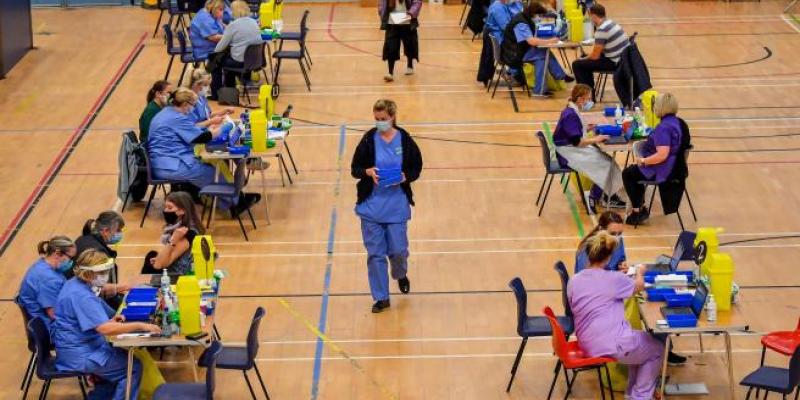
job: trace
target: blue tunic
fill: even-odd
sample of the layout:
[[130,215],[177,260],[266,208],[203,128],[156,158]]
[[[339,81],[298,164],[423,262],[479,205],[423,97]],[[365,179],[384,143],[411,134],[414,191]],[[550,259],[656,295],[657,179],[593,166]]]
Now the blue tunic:
[[504,31],[506,27],[511,20],[513,16],[522,11],[523,7],[522,3],[518,1],[513,1],[509,4],[505,4],[500,0],[495,0],[490,6],[488,10],[488,15],[485,24],[490,34],[497,38],[498,43],[502,43]]
[[194,57],[200,59],[206,59],[211,52],[215,51],[216,43],[207,39],[209,37],[217,34],[222,35],[224,29],[220,21],[216,20],[204,7],[195,16],[192,20],[190,28],[190,40]]
[[205,121],[210,118],[211,110],[209,105],[207,99],[203,96],[198,95],[197,101],[194,108],[190,111],[189,116],[195,123],[200,123]]
[[[395,185],[387,187],[381,187],[376,185],[368,198],[363,202],[356,205],[355,211],[359,217],[377,223],[400,223],[408,221],[411,216],[410,206],[407,198],[400,185]],[[374,138],[376,159],[376,166],[380,176],[380,169],[401,168],[403,155],[401,136],[399,130],[395,135],[392,141],[388,143],[381,138],[380,134],[376,130]]]
[[57,319],[53,325],[53,338],[56,348],[56,367],[60,370],[87,371],[87,362],[90,360],[99,365],[105,365],[109,358],[113,356],[113,349],[104,336],[97,332],[95,328],[104,323],[108,322],[110,318],[104,302],[94,294],[89,285],[78,278],[71,278],[64,286],[58,297],[56,308]]
[[165,108],[154,117],[151,123],[148,140],[146,145],[152,168],[170,171],[180,171],[192,168],[201,162],[195,156],[193,142],[203,131],[197,127],[190,117],[178,111],[173,106]]
[[[626,261],[626,256],[623,238],[619,236],[617,245],[608,262],[605,268],[607,270],[612,270],[614,271],[619,270],[621,264]],[[581,247],[576,254],[575,270],[574,273],[576,274],[589,266],[589,262],[587,253],[585,247]]]
[[32,318],[40,317],[46,324],[50,330],[53,322],[47,314],[45,309],[55,307],[60,292],[66,281],[65,277],[51,266],[43,259],[40,259],[29,268],[22,281],[19,291],[19,300],[21,304]]

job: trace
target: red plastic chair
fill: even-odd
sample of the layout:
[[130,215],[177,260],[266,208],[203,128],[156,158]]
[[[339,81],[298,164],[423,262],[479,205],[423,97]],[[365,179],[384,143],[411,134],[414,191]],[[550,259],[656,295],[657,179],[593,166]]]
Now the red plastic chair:
[[787,356],[792,356],[795,350],[800,344],[800,318],[795,331],[779,331],[769,333],[761,338],[762,350],[760,366],[763,366],[765,357],[766,348]]
[[[571,392],[572,386],[576,379],[578,372],[590,370],[596,370],[602,399],[605,400],[605,392],[602,383],[601,369],[605,370],[606,377],[610,383],[610,374],[606,363],[617,361],[610,357],[587,357],[581,349],[578,341],[567,341],[565,334],[556,319],[555,315],[550,307],[546,306],[543,311],[551,326],[552,332],[552,343],[553,349],[559,360],[555,372],[547,398],[550,399],[559,373],[559,366],[563,366],[565,375],[567,382],[567,392],[564,398],[566,400]],[[573,378],[570,380],[567,370],[573,370]],[[611,396],[611,400],[614,400],[613,390],[610,390]]]

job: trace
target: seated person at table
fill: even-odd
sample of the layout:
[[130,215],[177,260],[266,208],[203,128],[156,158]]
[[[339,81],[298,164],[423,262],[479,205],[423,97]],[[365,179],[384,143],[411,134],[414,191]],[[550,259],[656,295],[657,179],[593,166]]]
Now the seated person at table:
[[547,70],[555,80],[564,80],[569,83],[575,80],[568,76],[558,62],[556,57],[550,54],[547,67],[545,67],[545,59],[550,49],[538,46],[558,44],[559,38],[542,39],[534,36],[537,28],[534,19],[540,18],[548,12],[541,3],[531,1],[523,11],[514,16],[508,24],[504,33],[504,38],[501,48],[502,59],[512,68],[522,68],[523,63],[533,64],[535,69],[535,87],[533,88],[534,96],[539,97],[552,97],[552,92],[544,91],[545,83],[545,70]]
[[577,274],[588,267],[589,263],[587,249],[587,244],[591,238],[601,231],[606,232],[617,238],[617,244],[609,260],[604,269],[614,271],[620,271],[627,274],[628,268],[623,238],[624,219],[618,213],[611,211],[605,211],[598,216],[598,223],[580,242],[577,249],[574,273]]
[[682,136],[681,122],[676,115],[678,111],[678,102],[676,97],[670,93],[662,93],[657,96],[654,105],[654,112],[662,120],[644,142],[637,143],[634,147],[634,152],[637,158],[636,164],[628,166],[622,173],[624,186],[631,203],[632,211],[626,219],[626,224],[641,224],[649,218],[649,210],[643,206],[645,186],[638,182],[652,180],[659,184],[667,180],[671,173],[680,151]]
[[619,272],[605,269],[617,245],[617,238],[604,231],[600,231],[587,241],[586,246],[590,266],[571,278],[567,288],[567,294],[572,311],[575,325],[575,332],[585,355],[589,357],[613,357],[620,363],[628,366],[628,384],[624,397],[634,400],[652,400],[655,391],[657,379],[661,371],[664,348],[664,344],[644,331],[633,330],[624,315],[624,301],[644,289],[644,267],[638,268],[633,278]]
[[[96,219],[91,219],[86,222],[82,231],[82,235],[75,240],[78,255],[89,249],[94,249],[101,252],[110,258],[116,258],[118,253],[109,246],[115,245],[121,241],[123,236],[122,231],[125,225],[124,220],[120,214],[114,211],[104,211],[99,214]],[[119,277],[117,265],[115,263],[109,283],[104,286],[102,291],[101,296],[111,308],[118,309],[122,302],[123,298],[122,294],[126,293],[131,287],[126,284],[118,283]],[[69,280],[73,275],[71,270],[66,275]]]
[[620,26],[615,22],[606,18],[606,11],[603,5],[595,4],[588,8],[588,15],[595,28],[594,46],[591,53],[586,57],[575,60],[572,64],[576,82],[586,84],[592,88],[593,101],[597,101],[594,97],[594,90],[595,86],[594,77],[594,72],[615,72],[623,51],[629,44],[628,37]]
[[[98,251],[91,249],[80,254],[76,262],[75,277],[66,282],[58,297],[55,309],[57,318],[52,327],[52,336],[56,351],[56,368],[61,371],[76,371],[98,376],[104,380],[96,384],[94,393],[88,398],[98,398],[120,400],[125,398],[127,375],[127,353],[123,350],[114,348],[107,342],[106,337],[127,333],[142,331],[152,333],[160,333],[160,328],[154,325],[139,322],[123,323],[124,317],[115,315],[97,295],[107,280],[114,261]],[[141,363],[135,358],[132,370],[131,393],[132,400],[137,397],[142,371]]]
[[147,99],[147,104],[139,119],[139,143],[146,143],[151,122],[155,115],[168,105],[169,101],[169,97],[173,86],[166,80],[160,80],[155,82],[148,92],[146,99]]
[[224,121],[223,117],[233,113],[233,108],[226,108],[220,111],[212,112],[208,102],[209,90],[209,85],[211,81],[211,76],[207,73],[205,69],[199,68],[193,71],[191,76],[189,88],[197,95],[197,101],[190,113],[189,116],[199,128],[206,128],[219,125]]
[[[207,143],[218,134],[219,129],[203,130],[195,125],[193,121],[188,115],[195,106],[197,101],[197,95],[189,89],[179,88],[172,97],[172,105],[167,107],[155,116],[151,124],[149,137],[146,146],[150,160],[153,177],[159,179],[188,182],[200,188],[217,183],[215,168],[202,162],[194,154],[194,145]],[[223,210],[230,210],[233,214],[237,215],[260,200],[261,196],[257,194],[242,194],[239,199],[223,197],[218,197],[218,206]]]
[[18,292],[18,303],[24,308],[31,318],[40,317],[50,329],[55,318],[55,307],[58,296],[66,280],[63,273],[73,267],[73,259],[77,254],[75,244],[65,236],[55,236],[48,240],[40,242],[37,247],[40,258],[28,270],[24,276]]
[[596,135],[592,137],[586,137],[587,129],[592,128],[584,122],[582,113],[589,110],[593,105],[591,99],[591,90],[587,85],[577,84],[573,87],[567,106],[562,112],[557,123],[553,136],[557,157],[561,166],[567,166],[587,177],[594,183],[591,189],[589,197],[589,205],[593,212],[604,192],[610,197],[608,207],[625,208],[625,203],[615,194],[623,188],[621,172],[614,159],[595,145],[609,139],[604,135]]
[[488,15],[485,22],[486,30],[497,39],[498,43],[502,43],[504,38],[503,35],[506,27],[511,20],[513,16],[521,12],[524,6],[522,2],[517,0],[495,0],[490,6],[488,10]]
[[[237,74],[230,72],[223,72],[222,67],[235,68],[243,68],[246,49],[252,45],[260,45],[263,41],[258,21],[250,17],[250,10],[246,1],[238,0],[233,2],[231,6],[234,20],[226,28],[222,38],[216,45],[214,52],[218,53],[231,49],[222,60],[220,66],[212,72],[211,93],[216,94],[220,87],[223,87],[223,75],[224,77],[224,87],[235,87]],[[247,79],[246,73],[242,78]]]
[[171,192],[166,199],[163,214],[165,223],[160,240],[162,247],[157,251],[151,251],[145,258],[145,265],[141,273],[157,273],[166,268],[170,274],[179,275],[185,275],[192,271],[193,265],[193,258],[191,250],[191,245],[195,236],[205,234],[202,224],[194,206],[191,195],[185,192]]
[[210,53],[212,53],[217,43],[222,38],[224,27],[222,20],[225,5],[223,0],[208,0],[204,8],[197,12],[191,22],[189,33],[193,54],[195,58],[203,60],[207,59]]

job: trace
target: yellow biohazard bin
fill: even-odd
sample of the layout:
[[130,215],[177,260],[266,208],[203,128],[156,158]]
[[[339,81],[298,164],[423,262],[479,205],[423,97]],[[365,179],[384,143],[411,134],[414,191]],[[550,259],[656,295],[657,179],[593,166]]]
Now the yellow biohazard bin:
[[711,294],[713,294],[719,311],[725,311],[730,310],[731,306],[734,265],[730,255],[726,253],[717,252],[711,255],[711,264],[708,269],[708,273],[711,289]]
[[201,331],[200,320],[200,306],[201,290],[196,276],[186,275],[188,276],[182,276],[178,279],[176,287],[176,292],[178,299],[178,305],[179,309],[181,333],[184,335],[190,335]]

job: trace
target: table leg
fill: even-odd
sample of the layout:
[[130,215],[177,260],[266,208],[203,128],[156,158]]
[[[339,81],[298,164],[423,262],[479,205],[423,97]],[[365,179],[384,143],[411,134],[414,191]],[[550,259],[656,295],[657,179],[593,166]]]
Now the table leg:
[[[270,71],[269,75],[270,77],[274,76],[274,70],[272,58],[272,52],[271,47],[269,42],[266,42],[266,48],[268,53],[266,56],[267,61],[269,65],[269,71]],[[267,79],[267,83],[271,83],[269,79]]]
[[[546,55],[543,70],[544,68],[543,81],[542,83],[541,81],[541,89],[539,93],[539,95],[543,95],[546,90],[546,78],[548,71],[548,66],[550,53],[550,49],[548,48],[546,52]],[[536,80],[536,72],[534,67],[534,83]]]
[[132,376],[133,358],[134,352],[134,347],[128,347],[127,361],[126,382],[126,386],[125,399],[130,400],[131,396]]
[[724,332],[727,359],[728,363],[728,375],[729,383],[730,399],[735,399],[735,391],[733,369],[732,350],[730,334],[729,332]]
[[660,388],[659,390],[661,399],[664,399],[668,361],[668,357],[671,341],[672,335],[668,334],[666,339],[663,357],[663,361],[662,366],[660,382]]
[[269,215],[269,208],[267,198],[265,173],[263,169],[262,169],[258,172],[260,172],[261,183],[262,187],[262,199],[264,202],[265,211],[267,223],[269,225],[271,225],[271,221]]
[[194,346],[189,346],[188,349],[189,356],[192,366],[194,382],[199,382],[197,363],[196,358],[194,354]]

